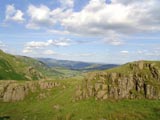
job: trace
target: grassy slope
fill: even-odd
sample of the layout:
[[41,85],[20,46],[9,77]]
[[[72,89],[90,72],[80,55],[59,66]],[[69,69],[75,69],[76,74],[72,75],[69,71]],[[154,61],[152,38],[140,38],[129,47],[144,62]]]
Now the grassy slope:
[[5,53],[1,51],[0,52],[0,79],[25,79],[24,74],[23,76],[22,71],[24,71],[23,67],[25,67],[25,65],[19,62],[16,57]]
[[35,80],[38,79],[34,74],[30,73],[28,69],[31,67],[33,67],[35,71],[39,74],[43,73],[43,76],[47,76],[53,79],[58,77],[62,74],[54,70],[49,69],[46,65],[34,59],[28,57],[24,57],[16,56],[10,54],[4,53],[4,52],[0,50],[0,80],[11,80],[9,79],[18,80],[26,80],[28,79],[24,76],[26,75],[30,77]]
[[[37,97],[38,93],[36,93],[32,94],[23,101],[19,102],[11,103],[4,103],[0,102],[0,116],[10,116],[12,120],[23,120],[21,119],[30,120],[106,120],[158,120],[160,117],[160,101],[156,100],[132,100],[110,101],[97,101],[93,99],[72,102],[73,95],[75,90],[75,86],[81,82],[81,80],[73,79],[67,79],[69,80],[59,81],[66,85],[68,87],[64,89],[62,88],[55,88],[51,91],[44,91],[51,93],[48,97],[41,100],[37,99]],[[54,107],[55,105],[59,105],[59,109],[55,109]]]
[[[133,62],[125,64],[121,66],[120,66],[110,69],[106,70],[106,71],[111,73],[112,72],[116,72],[124,74],[126,74],[134,72],[140,72],[138,71],[134,71],[130,68],[130,64],[136,63],[137,62]],[[158,68],[160,68],[160,61],[142,61],[145,63],[156,64],[154,65]],[[145,73],[145,70],[142,70],[142,73],[144,71]]]
[[60,73],[62,73],[64,78],[74,77],[75,76],[82,75],[83,72],[82,71],[72,70],[66,68],[58,67],[53,67],[52,69],[59,72]]
[[24,62],[29,65],[32,66],[42,73],[46,76],[50,78],[55,79],[63,75],[64,74],[60,72],[55,70],[50,69],[50,68],[43,63],[38,61],[35,59],[28,57],[16,56],[20,59],[18,60],[21,60],[21,62]]
[[[10,116],[12,120],[23,120],[21,119],[30,120],[158,120],[160,117],[160,101],[158,100],[149,100],[145,99],[137,100],[131,100],[109,101],[97,101],[92,98],[88,99],[89,100],[84,100],[73,102],[72,102],[75,91],[77,85],[81,84],[82,80],[81,78],[75,78],[70,78],[65,80],[61,80],[58,82],[61,82],[66,85],[66,89],[60,88],[54,88],[53,90],[49,91],[38,91],[41,92],[49,92],[50,94],[48,97],[40,100],[37,97],[39,93],[30,94],[24,101],[12,103],[4,103],[0,102],[0,117],[5,116]],[[124,66],[115,68],[107,71],[112,72],[116,72],[127,73],[124,71],[127,71],[131,72],[129,68],[129,64],[125,64]],[[55,106],[58,105],[60,109],[55,109],[54,106]],[[159,66],[159,62],[155,62],[156,65]]]

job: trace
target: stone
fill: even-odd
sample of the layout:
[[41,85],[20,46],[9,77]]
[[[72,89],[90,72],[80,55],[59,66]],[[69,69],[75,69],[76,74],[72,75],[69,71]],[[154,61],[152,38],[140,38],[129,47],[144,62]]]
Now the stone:
[[108,89],[108,85],[104,84],[102,86],[102,90],[107,90]]
[[140,70],[142,70],[144,65],[144,63],[145,62],[142,61],[138,62],[138,66]]
[[95,83],[95,91],[98,91],[101,87],[102,84],[100,83]]
[[106,91],[105,90],[102,90],[98,91],[97,95],[95,96],[99,99],[103,98],[103,97],[106,93]]
[[108,99],[108,95],[106,94],[103,96],[103,100],[107,100]]
[[[30,92],[34,92],[38,89],[40,88],[41,89],[50,89],[54,87],[54,82],[43,81],[42,83],[42,81],[38,83],[39,82],[33,81],[32,81],[21,83],[13,81],[12,82],[8,81],[6,81],[3,83],[0,82],[0,99],[1,99],[5,102],[13,102],[20,101],[24,100],[24,99],[29,93]],[[43,98],[47,96],[42,93],[41,93],[39,97],[39,98]]]

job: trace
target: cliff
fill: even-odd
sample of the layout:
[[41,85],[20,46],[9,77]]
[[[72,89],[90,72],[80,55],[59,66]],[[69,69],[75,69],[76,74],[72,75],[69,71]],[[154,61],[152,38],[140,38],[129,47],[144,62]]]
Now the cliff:
[[[33,93],[39,91],[49,90],[55,87],[59,87],[60,85],[60,83],[52,81],[29,81],[21,82],[10,80],[12,81],[0,81],[0,100],[2,100],[4,102],[12,102],[24,100],[27,95],[29,95],[29,93]],[[41,91],[39,97],[41,98],[46,96],[44,92],[42,95]]]
[[95,72],[89,73],[83,81],[81,85],[77,86],[75,97],[76,100],[86,99],[92,97],[96,97],[94,98],[98,100],[115,99],[140,99],[144,98],[149,99],[160,99],[160,62],[146,61],[136,61],[138,62],[129,63],[113,69],[101,72]]

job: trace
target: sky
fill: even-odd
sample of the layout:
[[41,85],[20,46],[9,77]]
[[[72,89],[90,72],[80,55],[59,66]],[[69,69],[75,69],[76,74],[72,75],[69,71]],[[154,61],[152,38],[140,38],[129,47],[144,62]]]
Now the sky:
[[16,55],[20,55],[34,57],[39,57],[60,59],[102,63],[116,63],[120,64],[132,61],[143,60],[160,60],[160,13],[159,15],[160,7],[160,0],[0,0],[0,49],[8,53]]

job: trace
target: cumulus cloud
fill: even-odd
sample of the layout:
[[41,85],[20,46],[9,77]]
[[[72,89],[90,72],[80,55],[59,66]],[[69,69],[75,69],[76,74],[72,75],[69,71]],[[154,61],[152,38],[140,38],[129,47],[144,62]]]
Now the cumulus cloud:
[[37,6],[31,5],[29,5],[27,12],[30,18],[30,19],[27,25],[26,26],[27,28],[32,29],[39,29],[43,27],[47,27],[47,28],[51,26],[52,27],[62,19],[68,16],[70,15],[68,14],[70,14],[72,10],[68,9],[70,10],[64,10],[61,8],[57,8],[53,10],[52,10],[48,7],[44,5]]
[[64,47],[65,46],[69,46],[71,44],[71,40],[69,39],[62,39],[58,40],[48,40],[48,43],[51,45],[56,46],[60,46]]
[[[98,36],[105,37],[112,45],[118,45],[122,43],[120,42],[121,36],[116,37],[119,39],[113,39],[109,36],[111,32],[118,34],[129,35],[131,34],[142,33],[150,31],[160,31],[160,15],[158,14],[160,10],[159,6],[160,2],[159,0],[113,0],[109,3],[106,2],[106,0],[90,0],[87,5],[83,7],[83,9],[77,12],[73,11],[74,4],[74,0],[60,0],[60,7],[51,10],[48,6],[42,4],[38,6],[33,5],[29,5],[27,11],[29,18],[28,22],[26,27],[30,29],[38,29],[45,28],[55,34],[74,34],[94,36]],[[7,14],[5,19],[9,19],[22,21],[24,20],[22,11],[15,9],[14,5],[8,5],[6,11]],[[57,30],[57,25],[61,28]],[[108,39],[112,39],[113,40],[108,40]]]
[[27,42],[25,45],[25,47],[23,51],[21,52],[26,53],[31,53],[36,49],[41,49],[51,46],[63,47],[71,45],[71,40],[69,39],[61,39],[57,40],[53,40],[41,41],[35,41]]
[[159,0],[147,0],[149,1],[143,0],[130,0],[132,1],[126,0],[114,0],[109,4],[106,3],[105,0],[90,0],[89,4],[85,6],[82,10],[78,12],[74,12],[69,16],[66,18],[62,20],[62,25],[68,30],[74,33],[92,35],[107,35],[108,32],[113,31],[124,34],[131,34],[139,32],[143,32],[150,31],[150,30],[155,31],[160,30],[160,23],[159,18],[160,20],[160,15],[156,13],[160,10],[159,6],[160,2]]
[[[107,3],[106,0],[90,0],[88,4],[87,5],[83,7],[83,9],[77,12],[76,13],[73,9],[74,5],[74,0],[61,0],[59,1],[61,5],[59,8],[51,9],[48,7],[42,4],[38,6],[33,5],[29,5],[28,8],[27,12],[29,17],[28,23],[27,23],[26,27],[32,29],[39,29],[45,27],[49,29],[53,29],[54,32],[59,32],[60,31],[54,30],[54,26],[58,24],[64,30],[60,29],[66,33],[95,36],[99,35],[100,36],[108,36],[112,30],[113,32],[120,34],[132,34],[141,32],[154,31],[159,31],[160,29],[160,15],[158,14],[160,10],[159,6],[160,2],[159,0],[111,0],[111,3]],[[8,5],[6,8],[6,20],[20,21],[24,21],[23,14],[22,10],[15,9],[14,5]]]
[[22,22],[26,19],[23,18],[24,13],[20,10],[16,9],[14,5],[13,4],[11,5],[7,5],[6,7],[5,16],[5,20],[8,21]]
[[36,28],[36,30],[39,26],[37,25],[41,24],[48,25],[52,24],[50,25],[54,24],[55,21],[52,21],[50,18],[50,9],[46,6],[42,5],[38,7],[31,5],[28,7],[28,12],[27,10],[29,17],[30,15],[30,20],[28,24],[27,23],[27,28]]
[[[138,33],[144,33],[152,31],[160,31],[160,14],[157,14],[160,10],[159,6],[160,2],[159,0],[113,0],[109,3],[104,0],[90,0],[87,5],[83,7],[80,11],[74,11],[73,6],[74,8],[74,0],[60,0],[60,7],[52,9],[47,6],[42,4],[38,6],[32,5],[32,4],[28,6],[27,15],[28,13],[29,19],[27,22],[26,27],[30,29],[36,29],[47,28],[47,32],[48,31],[55,34],[73,34],[93,36],[99,36],[104,39],[105,43],[113,45],[120,45],[124,43],[122,35],[127,36]],[[6,8],[6,20],[24,21],[23,12],[20,10],[15,9],[14,5],[8,5]],[[117,35],[112,36],[112,32]]]

